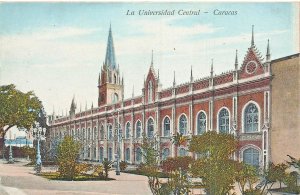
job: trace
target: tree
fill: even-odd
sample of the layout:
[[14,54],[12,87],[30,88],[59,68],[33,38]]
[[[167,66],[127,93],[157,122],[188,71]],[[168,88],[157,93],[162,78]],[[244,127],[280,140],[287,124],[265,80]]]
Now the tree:
[[[248,192],[255,190],[253,188],[254,183],[255,183],[259,180],[258,173],[257,169],[253,166],[246,164],[242,162],[236,162],[236,171],[235,178],[239,186],[242,193],[242,194],[246,194],[244,193]],[[249,189],[246,190],[246,186],[248,183]]]
[[37,118],[40,110],[42,108],[42,104],[32,91],[24,93],[16,89],[15,85],[11,84],[12,85],[6,85],[0,86],[0,138],[3,138],[2,142],[4,142],[4,137],[7,132],[11,127],[16,126],[19,128],[29,129]]
[[141,146],[142,150],[142,155],[144,159],[144,163],[142,167],[141,166],[141,171],[147,175],[148,179],[148,183],[151,190],[153,194],[157,195],[161,194],[162,186],[159,180],[159,168],[157,159],[159,155],[159,154],[156,148],[157,148],[157,144],[158,144],[156,140],[152,138],[148,138],[145,136],[143,136],[143,141]]
[[232,155],[237,147],[237,141],[233,136],[229,134],[225,134],[221,133],[219,134],[215,131],[210,131],[201,135],[193,136],[190,143],[189,150],[199,154],[203,155],[193,163],[191,167],[191,173],[196,177],[200,177],[202,180],[201,184],[208,194],[219,195],[227,194],[233,187],[235,180],[235,175],[234,175],[236,167],[235,165],[235,161],[231,159]]
[[189,182],[187,173],[190,165],[193,161],[192,157],[188,156],[181,156],[183,157],[179,157],[169,158],[162,162],[162,166],[161,167],[163,171],[164,172],[168,173],[168,180],[167,184],[169,189],[174,192],[172,193],[175,194],[184,194],[189,192],[190,186],[190,182]]
[[78,164],[77,159],[80,153],[80,147],[81,147],[80,143],[76,141],[70,136],[66,136],[58,146],[57,158],[58,166],[58,170],[60,174],[61,177],[71,180],[76,176],[76,167]]

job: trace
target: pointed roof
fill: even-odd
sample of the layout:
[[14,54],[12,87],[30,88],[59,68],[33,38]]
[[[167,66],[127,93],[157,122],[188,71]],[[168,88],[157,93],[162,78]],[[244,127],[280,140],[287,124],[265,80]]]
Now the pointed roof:
[[110,25],[108,38],[107,45],[105,61],[105,65],[110,69],[114,69],[116,68],[116,64],[115,53],[114,47],[112,34],[111,25]]

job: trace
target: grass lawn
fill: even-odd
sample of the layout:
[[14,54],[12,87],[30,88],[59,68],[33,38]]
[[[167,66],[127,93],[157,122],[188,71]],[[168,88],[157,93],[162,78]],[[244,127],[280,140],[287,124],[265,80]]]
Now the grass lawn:
[[[147,176],[148,176],[148,175],[138,170],[124,170],[126,171],[121,171],[125,173],[140,175]],[[160,172],[158,177],[161,178],[168,178],[168,174]]]
[[96,176],[88,174],[84,174],[77,176],[72,180],[65,178],[60,177],[59,172],[44,172],[39,175],[50,180],[54,180],[71,181],[103,181],[116,180],[112,178],[108,178]]

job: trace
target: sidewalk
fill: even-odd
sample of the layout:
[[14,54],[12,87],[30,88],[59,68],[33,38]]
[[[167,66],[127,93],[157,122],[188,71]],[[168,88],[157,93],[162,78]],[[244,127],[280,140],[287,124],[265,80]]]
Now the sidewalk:
[[116,176],[114,171],[109,171],[109,177],[116,179],[111,181],[60,181],[50,180],[34,175],[33,167],[28,167],[22,166],[27,163],[23,163],[7,164],[0,159],[0,176],[1,180],[0,185],[0,194],[7,195],[22,195],[26,194],[31,195],[37,195],[52,194],[58,195],[62,194],[87,195],[104,195],[108,194],[123,195],[152,195],[148,186],[148,182],[146,177],[144,176],[122,173],[120,176]]

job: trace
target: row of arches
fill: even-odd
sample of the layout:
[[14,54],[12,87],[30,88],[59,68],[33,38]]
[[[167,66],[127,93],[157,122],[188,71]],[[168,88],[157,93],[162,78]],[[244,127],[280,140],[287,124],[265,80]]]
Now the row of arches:
[[[250,101],[244,107],[242,113],[242,132],[247,133],[258,132],[260,123],[260,110],[258,105],[256,102]],[[162,127],[161,136],[167,137],[172,136],[172,133],[174,133],[175,129],[180,133],[184,135],[188,135],[188,127],[189,123],[188,118],[185,114],[181,114],[178,119],[177,128],[172,128],[172,122],[170,116],[165,116],[162,121]],[[105,128],[101,124],[99,132],[95,126],[93,129],[89,128],[87,130],[83,129],[80,133],[80,129],[72,130],[71,135],[81,137],[88,140],[94,139],[98,139],[102,140],[105,139]],[[222,133],[230,133],[230,110],[226,107],[222,107],[217,114],[217,130]],[[137,138],[141,138],[143,133],[142,124],[141,120],[137,120],[135,124],[135,131],[132,131],[132,124],[128,120],[125,124],[125,135],[122,134],[122,129],[119,124],[119,135],[126,139],[133,137]],[[207,114],[204,110],[200,110],[196,116],[196,129],[194,133],[200,135],[208,130],[208,119]],[[149,137],[153,137],[155,129],[155,123],[153,118],[149,117],[146,121],[146,125],[145,134]],[[113,140],[117,134],[117,129],[113,130],[113,125],[108,123],[106,135],[108,140]],[[59,136],[62,137],[61,133]]]
[[[261,153],[259,148],[253,145],[247,145],[241,149],[240,152],[240,160],[241,160],[247,164],[257,167],[259,167],[261,163],[259,162],[261,161],[260,157]],[[135,163],[137,164],[142,163],[143,159],[142,158],[142,149],[138,146],[134,151],[134,162],[131,162],[131,157],[132,153],[129,147],[124,150],[124,160],[129,163]],[[171,153],[170,148],[166,147],[161,150],[161,155],[160,157],[162,161],[167,159],[167,158],[172,156]],[[183,147],[179,147],[177,151],[177,156],[185,156],[189,155],[188,150]],[[109,161],[113,161],[113,149],[114,148],[110,147],[107,150],[107,157]],[[104,148],[100,146],[99,151],[99,160],[101,163],[104,159]],[[202,156],[200,155],[196,155],[196,158],[200,158]]]

